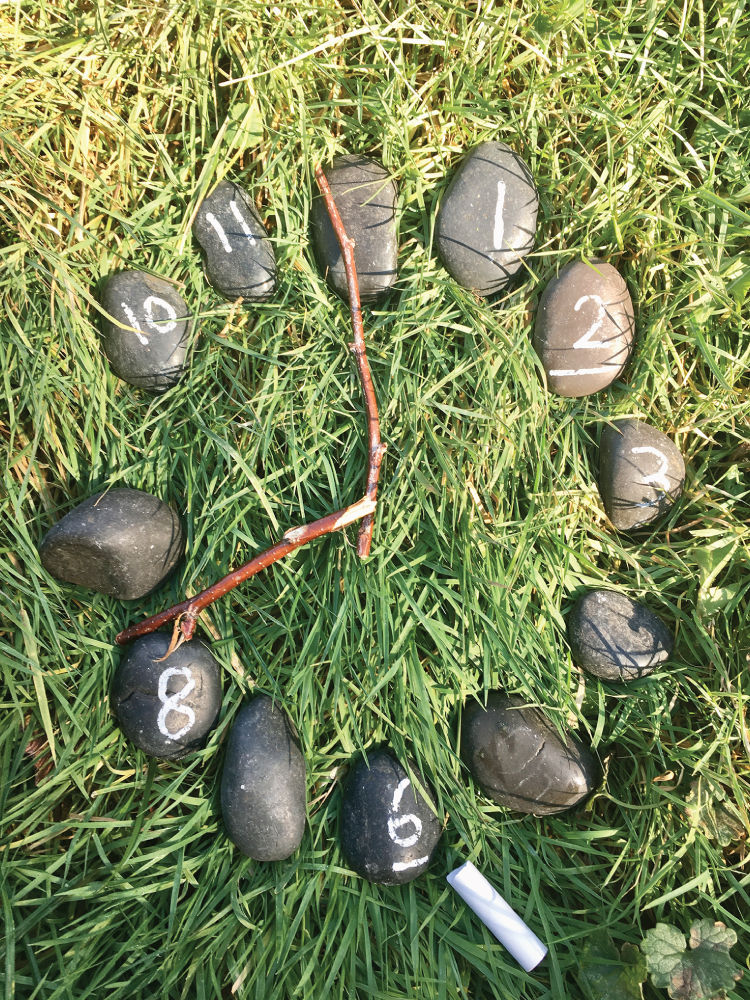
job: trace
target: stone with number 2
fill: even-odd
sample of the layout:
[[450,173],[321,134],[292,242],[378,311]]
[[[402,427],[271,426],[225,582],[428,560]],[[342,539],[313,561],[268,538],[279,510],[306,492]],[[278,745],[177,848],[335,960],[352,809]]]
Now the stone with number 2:
[[156,632],[137,639],[128,649],[117,670],[111,691],[110,702],[125,735],[140,749],[150,756],[168,760],[177,760],[201,746],[218,719],[222,698],[219,665],[208,647],[198,639],[183,644],[163,660],[170,643],[170,634]]
[[351,770],[344,793],[341,835],[342,846],[351,868],[368,881],[388,885],[404,884],[422,874],[427,868],[441,835],[441,826],[434,799],[414,765],[410,765],[412,778],[398,761],[382,750],[367,753],[367,761],[360,759]]

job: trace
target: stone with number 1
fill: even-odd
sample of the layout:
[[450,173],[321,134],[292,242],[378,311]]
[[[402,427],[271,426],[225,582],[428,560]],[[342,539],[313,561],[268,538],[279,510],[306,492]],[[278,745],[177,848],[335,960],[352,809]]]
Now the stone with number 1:
[[127,650],[117,670],[111,690],[110,703],[123,731],[130,741],[147,754],[160,759],[177,760],[203,745],[207,735],[216,723],[221,706],[222,696],[219,665],[208,647],[197,638],[185,643],[163,659],[169,647],[171,634],[156,632],[137,639]]
[[579,397],[600,391],[621,374],[630,356],[634,337],[634,310],[628,289],[622,277],[612,265],[597,259],[570,263],[547,286],[539,301],[534,332],[534,347],[542,362],[550,389],[557,394],[568,397]]

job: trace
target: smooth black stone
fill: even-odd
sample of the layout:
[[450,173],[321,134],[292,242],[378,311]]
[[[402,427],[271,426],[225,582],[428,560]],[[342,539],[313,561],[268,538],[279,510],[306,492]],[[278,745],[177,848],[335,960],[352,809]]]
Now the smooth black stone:
[[641,527],[659,519],[666,514],[681,495],[685,477],[685,465],[681,453],[667,436],[644,422],[632,419],[622,419],[604,428],[600,444],[600,491],[607,515],[616,529],[626,531]]
[[165,580],[176,566],[183,552],[183,534],[179,519],[171,507],[153,495],[136,489],[120,488],[96,494],[75,507],[46,533],[39,548],[42,565],[54,577],[124,600],[140,599]]
[[177,648],[167,659],[159,662],[169,647],[171,634],[157,632],[139,638],[129,647],[118,668],[112,686],[110,703],[127,738],[148,755],[173,761],[200,747],[218,719],[222,697],[219,665],[208,647],[199,640],[194,639]]
[[[142,271],[124,271],[109,277],[103,290],[101,304],[105,311],[115,319],[117,323],[103,319],[104,351],[116,376],[133,385],[158,394],[176,385],[182,375],[188,340],[189,314],[186,304],[171,283]],[[138,333],[124,327],[138,329]]]
[[273,247],[258,213],[250,197],[245,190],[233,182],[222,181],[201,205],[193,225],[193,233],[206,255],[205,271],[209,282],[222,296],[233,301],[241,296],[246,300],[256,301],[268,298],[274,291],[276,279],[276,263]]
[[421,788],[415,788],[406,771],[398,761],[384,751],[373,751],[355,763],[349,775],[343,797],[341,836],[342,848],[352,869],[368,881],[386,885],[401,885],[413,880],[427,869],[442,832],[434,799],[418,770],[410,763],[411,772]]
[[[395,208],[397,196],[396,184],[386,169],[375,160],[355,154],[348,154],[337,158],[325,172],[347,235],[355,244],[354,254],[361,300],[364,304],[375,301],[390,289],[397,277],[398,250]],[[344,265],[339,246],[322,195],[317,195],[313,200],[311,212],[312,243],[317,262],[328,283],[347,302],[349,295]]]
[[306,769],[296,730],[289,717],[266,696],[258,696],[241,710],[231,728],[221,784],[221,807],[228,836],[243,853],[257,861],[283,860],[291,855],[300,845],[304,831],[306,812]]
[[546,371],[548,386],[554,392],[565,397],[579,397],[600,391],[621,374],[630,356],[634,337],[634,311],[627,285],[619,273],[612,265],[597,259],[570,263],[547,286],[540,300],[535,323],[534,346]]
[[538,195],[530,170],[522,158],[504,143],[489,141],[474,148],[460,166],[445,195],[437,217],[436,232],[438,252],[446,269],[459,284],[484,296],[491,295],[506,288],[522,265],[522,257],[533,249],[538,207]]
[[647,675],[670,657],[673,647],[673,639],[667,627],[649,608],[621,594],[607,590],[596,590],[585,594],[576,602],[568,617],[567,627],[574,663],[604,680],[628,682]]
[[485,794],[507,808],[536,815],[554,814],[575,806],[595,788],[601,775],[599,764],[593,753],[570,734],[564,743],[554,724],[535,708],[525,706],[519,696],[507,696],[501,692],[489,692],[486,709],[474,700],[465,709],[462,722],[461,755],[473,778]]

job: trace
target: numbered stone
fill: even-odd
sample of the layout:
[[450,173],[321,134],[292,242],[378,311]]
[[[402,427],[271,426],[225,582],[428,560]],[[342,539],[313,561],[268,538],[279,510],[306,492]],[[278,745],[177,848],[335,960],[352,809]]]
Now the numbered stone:
[[600,491],[607,516],[618,530],[633,530],[657,520],[666,514],[681,495],[685,477],[685,465],[681,453],[667,436],[644,422],[632,419],[616,420],[603,430],[600,446]]
[[124,600],[140,599],[163,582],[173,571],[183,552],[183,534],[178,516],[169,506],[151,494],[136,489],[120,488],[96,494],[74,508],[49,530],[42,540],[39,551],[42,564],[53,577]]
[[570,734],[562,739],[555,725],[538,710],[525,705],[519,696],[505,696],[502,692],[489,692],[486,708],[473,700],[465,709],[462,722],[461,755],[474,780],[485,794],[507,808],[540,816],[561,812],[578,804],[596,787],[601,775],[600,767],[593,753]]
[[410,764],[413,781],[399,762],[383,751],[368,752],[367,762],[362,758],[352,767],[343,796],[341,838],[342,848],[352,869],[368,881],[388,885],[399,885],[411,881],[426,870],[439,840],[442,830],[434,798],[416,768]]
[[547,286],[541,297],[537,312],[534,337],[534,347],[543,364],[550,390],[562,396],[579,397],[600,391],[621,374],[630,356],[634,337],[634,310],[626,284],[616,269],[604,261],[594,259],[570,263]]
[[187,347],[190,318],[186,304],[171,283],[142,271],[123,271],[107,279],[102,296],[102,308],[115,320],[103,319],[104,351],[115,374],[128,383],[155,393],[161,393],[176,385],[182,376]]
[[111,692],[111,706],[126,737],[146,754],[160,759],[177,760],[203,745],[206,737],[215,725],[220,712],[222,696],[219,665],[208,647],[199,640],[193,639],[174,650],[166,660],[162,660],[170,644],[171,634],[156,632],[137,639],[127,650],[116,672]]
[[673,647],[673,638],[664,623],[645,606],[621,594],[607,590],[596,590],[585,594],[577,601],[568,617],[567,627],[574,663],[606,681],[628,682],[648,675],[659,665],[670,658]]
[[[395,210],[397,194],[396,184],[386,169],[378,161],[359,155],[349,154],[337,158],[325,172],[347,235],[355,244],[354,252],[361,302],[366,303],[376,301],[388,291],[396,280],[398,248]],[[328,283],[347,302],[349,297],[345,270],[338,243],[322,195],[317,195],[313,201],[311,215],[313,249],[319,266]]]
[[522,266],[522,258],[533,249],[538,209],[538,194],[530,171],[523,159],[504,143],[489,141],[474,148],[460,166],[445,195],[437,218],[436,231],[438,252],[447,270],[459,284],[484,296],[491,295],[506,288]]
[[247,192],[235,183],[223,180],[202,203],[193,225],[193,233],[206,255],[205,273],[211,285],[225,298],[234,301],[240,297],[252,301],[266,299],[274,292],[276,277],[276,263],[273,247],[258,213]]
[[221,785],[221,806],[228,837],[243,853],[258,861],[286,860],[299,846],[304,832],[306,812],[306,771],[296,729],[286,713],[264,695],[254,699],[239,712],[230,732]]

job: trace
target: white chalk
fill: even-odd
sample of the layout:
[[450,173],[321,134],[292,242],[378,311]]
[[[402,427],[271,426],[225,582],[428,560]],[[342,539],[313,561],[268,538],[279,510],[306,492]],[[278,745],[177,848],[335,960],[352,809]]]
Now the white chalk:
[[540,963],[549,950],[475,867],[469,860],[447,876],[450,885],[527,972],[532,971]]

